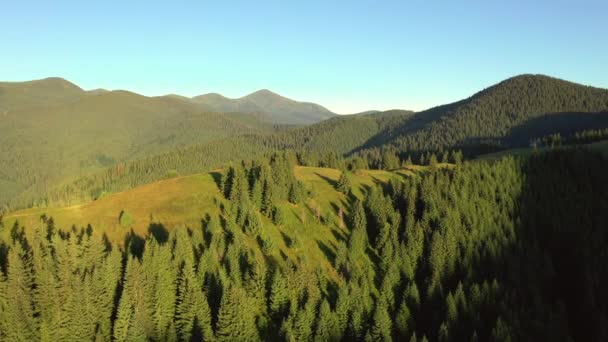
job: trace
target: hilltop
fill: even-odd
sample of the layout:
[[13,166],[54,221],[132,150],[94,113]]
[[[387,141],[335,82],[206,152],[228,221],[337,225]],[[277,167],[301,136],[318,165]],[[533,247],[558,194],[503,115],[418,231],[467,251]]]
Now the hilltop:
[[262,89],[248,95],[235,99],[227,98],[217,93],[213,93],[196,96],[192,98],[193,101],[204,106],[212,111],[223,112],[231,112],[254,113],[260,114],[265,120],[276,123],[285,124],[309,124],[321,121],[336,115],[327,109],[315,103],[294,101],[266,89]]
[[[272,110],[271,114],[232,110],[229,114],[179,95],[149,97],[123,90],[110,91],[102,89],[87,91],[64,79],[56,77],[24,82],[0,82],[0,185],[0,202],[5,202],[24,192],[45,193],[51,187],[120,163],[231,136],[256,133],[270,133],[275,131],[277,123],[299,123],[298,118],[307,110],[316,110],[323,107],[289,100],[268,92],[259,92],[248,97],[247,101],[258,103],[263,108]],[[283,113],[293,119],[274,120]],[[321,120],[322,116],[311,117],[305,120]],[[28,205],[38,204],[31,201]]]
[[586,86],[542,75],[520,75],[501,82],[477,93],[466,99],[420,112],[402,124],[391,127],[375,136],[367,147],[372,147],[387,144],[399,150],[406,150],[411,152],[434,151],[459,147],[473,151],[478,150],[509,148],[528,145],[533,138],[553,133],[570,134],[581,130],[608,127],[608,90]]

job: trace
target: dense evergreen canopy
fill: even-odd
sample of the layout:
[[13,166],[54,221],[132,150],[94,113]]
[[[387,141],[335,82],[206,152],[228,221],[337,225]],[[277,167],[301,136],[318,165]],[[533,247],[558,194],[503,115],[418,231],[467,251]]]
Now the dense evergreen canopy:
[[[231,166],[218,183],[227,199],[220,216],[203,220],[203,228],[186,227],[168,232],[167,238],[129,236],[123,245],[110,243],[95,226],[60,231],[51,218],[41,217],[41,229],[25,231],[18,225],[9,228],[11,239],[0,242],[0,340],[115,340],[119,341],[222,340],[369,340],[444,341],[569,340],[599,341],[608,339],[608,298],[604,290],[608,284],[608,269],[604,261],[608,247],[608,162],[603,156],[581,149],[572,149],[497,160],[465,162],[454,168],[439,168],[365,189],[363,197],[350,196],[344,223],[348,232],[327,254],[332,269],[315,268],[303,258],[290,256],[273,257],[278,246],[264,231],[281,228],[281,224],[271,225],[262,216],[275,217],[274,207],[292,200],[294,206],[307,198],[306,190],[294,201],[289,189],[301,187],[292,175],[296,155],[284,153]],[[337,228],[342,222],[322,216],[324,230]],[[329,215],[337,217],[343,213],[332,208]],[[298,241],[291,241],[291,248],[298,248]]]

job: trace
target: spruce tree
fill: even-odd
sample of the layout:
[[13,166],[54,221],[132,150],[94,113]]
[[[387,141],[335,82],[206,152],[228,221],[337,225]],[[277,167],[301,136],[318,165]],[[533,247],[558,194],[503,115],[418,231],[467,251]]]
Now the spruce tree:
[[392,328],[391,327],[392,324],[385,301],[381,296],[376,304],[376,308],[373,317],[373,324],[371,332],[371,336],[374,341],[392,341],[391,332]]
[[37,309],[33,300],[34,297],[32,292],[34,281],[31,271],[31,258],[28,252],[23,249],[17,242],[11,248],[8,253],[7,264],[7,277],[2,290],[6,290],[3,300],[3,306],[0,318],[0,325],[4,335],[8,341],[34,341],[40,339],[39,321],[36,317]]
[[352,185],[351,182],[351,177],[349,173],[345,171],[346,172],[342,172],[338,181],[336,188],[339,191],[345,194],[346,194],[350,193]]
[[218,316],[217,329],[217,339],[220,341],[256,341],[261,340],[255,322],[255,309],[252,305],[244,289],[234,286],[227,289],[222,299]]
[[408,307],[404,299],[400,305],[397,311],[395,319],[395,327],[399,335],[403,338],[410,335],[409,334],[413,329],[412,321],[412,316]]
[[351,234],[349,240],[349,251],[350,259],[354,261],[365,255],[368,239],[366,227],[366,217],[362,202],[358,200],[353,205],[351,217]]

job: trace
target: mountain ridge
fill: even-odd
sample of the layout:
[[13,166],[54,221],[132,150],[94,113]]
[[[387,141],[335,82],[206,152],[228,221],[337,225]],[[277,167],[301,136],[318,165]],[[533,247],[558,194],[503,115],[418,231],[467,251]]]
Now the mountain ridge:
[[265,114],[270,121],[282,124],[308,124],[317,122],[337,115],[326,108],[320,105],[310,102],[297,101],[283,96],[267,89],[261,89],[238,98],[229,98],[218,93],[209,93],[196,96],[190,98],[195,102],[207,106],[213,110],[223,112],[234,112],[257,113]]

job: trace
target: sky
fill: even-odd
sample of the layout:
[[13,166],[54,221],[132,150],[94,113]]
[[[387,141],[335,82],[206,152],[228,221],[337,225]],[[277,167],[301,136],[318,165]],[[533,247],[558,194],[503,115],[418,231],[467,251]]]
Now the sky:
[[608,89],[608,0],[451,1],[420,0],[416,1],[315,1],[138,1],[34,1],[4,1],[0,8],[0,81],[21,81],[56,76],[65,78],[84,88],[125,89],[151,96],[173,93],[189,96],[215,92],[231,97],[238,97],[265,88],[294,99],[319,103],[338,113],[352,113],[371,109],[384,110],[396,108],[419,110],[461,99],[504,79],[521,73],[539,73]]

